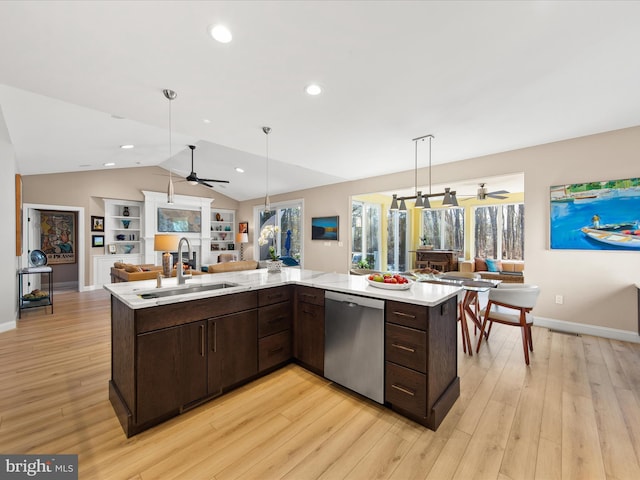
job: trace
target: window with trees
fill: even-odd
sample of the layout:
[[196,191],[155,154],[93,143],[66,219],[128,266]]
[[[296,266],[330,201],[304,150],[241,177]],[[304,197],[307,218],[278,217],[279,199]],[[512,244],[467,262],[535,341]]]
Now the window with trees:
[[408,270],[407,258],[408,252],[408,239],[409,231],[406,211],[397,211],[389,210],[387,217],[387,270],[400,272]]
[[378,204],[368,203],[360,201],[352,201],[352,266],[361,268],[380,269],[380,243],[381,245],[380,232],[381,206]]
[[303,251],[303,239],[302,235],[303,229],[303,214],[302,201],[297,201],[291,203],[272,205],[270,211],[257,207],[255,211],[258,228],[254,235],[254,243],[259,253],[258,260],[267,260],[269,257],[269,243],[261,246],[257,243],[261,232],[266,225],[277,227],[278,232],[276,242],[268,242],[274,245],[276,250],[276,254],[281,257],[291,257],[301,263]]
[[511,204],[476,207],[474,213],[474,249],[476,257],[516,260],[524,260],[524,204]]
[[462,252],[464,249],[464,208],[460,207],[450,207],[452,208],[432,209],[424,209],[422,212],[422,233],[421,237],[422,243],[429,245],[433,245],[434,249],[453,250]]

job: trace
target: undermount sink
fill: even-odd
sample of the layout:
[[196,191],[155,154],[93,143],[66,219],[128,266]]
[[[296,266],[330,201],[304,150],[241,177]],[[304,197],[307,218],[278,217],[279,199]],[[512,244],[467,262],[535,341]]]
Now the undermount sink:
[[137,295],[144,299],[149,299],[193,293],[229,288],[238,286],[238,284],[229,282],[224,282],[222,283],[177,287],[169,289],[159,289],[156,291],[149,291]]

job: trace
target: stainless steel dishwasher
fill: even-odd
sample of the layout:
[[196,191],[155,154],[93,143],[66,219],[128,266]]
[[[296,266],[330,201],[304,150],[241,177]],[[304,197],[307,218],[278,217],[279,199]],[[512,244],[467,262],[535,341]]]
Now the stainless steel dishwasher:
[[380,403],[384,403],[384,301],[375,299],[325,291],[325,348],[324,373],[326,378]]

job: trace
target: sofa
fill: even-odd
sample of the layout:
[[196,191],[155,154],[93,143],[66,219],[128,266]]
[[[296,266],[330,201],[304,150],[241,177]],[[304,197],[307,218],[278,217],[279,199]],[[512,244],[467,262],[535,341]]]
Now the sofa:
[[524,283],[524,261],[514,260],[493,260],[489,259],[489,264],[493,264],[491,269],[485,259],[476,258],[472,260],[459,261],[459,272],[473,272],[477,273],[484,279],[489,279],[500,280],[506,283]]
[[219,273],[228,272],[258,269],[258,262],[254,260],[242,260],[240,261],[227,261],[207,266],[205,270],[209,273]]
[[[156,279],[159,272],[162,273],[162,266],[158,266],[151,264],[144,264],[138,265],[115,262],[113,267],[111,267],[111,283],[117,283],[135,281]],[[200,275],[203,273],[191,270],[190,274],[196,275]],[[176,276],[176,268],[173,269],[172,276]]]

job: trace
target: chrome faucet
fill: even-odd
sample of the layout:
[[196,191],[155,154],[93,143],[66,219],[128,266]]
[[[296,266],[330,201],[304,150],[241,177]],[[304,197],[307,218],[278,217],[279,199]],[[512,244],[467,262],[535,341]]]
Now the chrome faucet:
[[192,277],[192,275],[185,275],[184,272],[182,263],[183,253],[183,241],[186,242],[188,249],[188,257],[190,261],[192,255],[191,246],[189,241],[186,237],[182,237],[179,241],[178,248],[178,265],[176,266],[177,272],[176,271],[177,281],[178,285],[182,285],[186,283],[186,280]]

